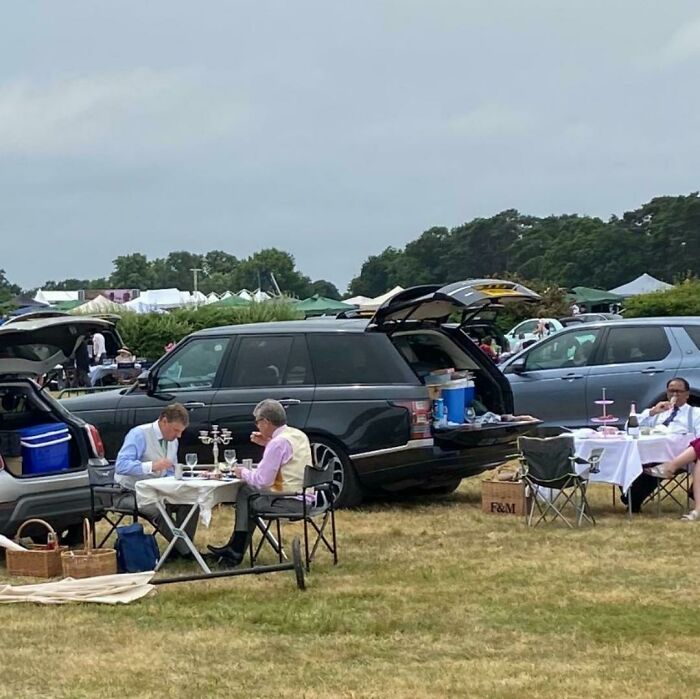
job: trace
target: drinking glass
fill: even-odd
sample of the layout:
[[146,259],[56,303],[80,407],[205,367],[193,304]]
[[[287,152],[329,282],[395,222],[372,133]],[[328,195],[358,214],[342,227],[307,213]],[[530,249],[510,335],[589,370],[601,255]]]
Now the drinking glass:
[[187,453],[185,457],[186,463],[188,467],[190,472],[190,476],[193,476],[194,468],[197,464],[198,458],[196,453]]
[[225,449],[224,452],[224,457],[225,461],[228,466],[229,472],[233,466],[236,462],[236,451],[233,449]]

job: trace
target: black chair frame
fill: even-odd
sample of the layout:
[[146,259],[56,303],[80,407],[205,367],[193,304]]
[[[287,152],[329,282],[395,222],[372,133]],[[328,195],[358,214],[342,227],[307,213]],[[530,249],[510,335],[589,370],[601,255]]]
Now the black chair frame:
[[[332,486],[333,474],[332,465],[327,465],[325,469],[320,469],[314,466],[306,465],[304,475],[304,482],[301,494],[302,514],[281,513],[272,511],[258,511],[254,517],[255,529],[260,531],[261,536],[256,546],[251,532],[249,547],[251,567],[254,566],[261,551],[267,542],[277,555],[280,563],[288,558],[283,548],[281,521],[292,522],[303,521],[305,565],[308,572],[320,545],[324,546],[332,556],[334,566],[338,563],[334,494]],[[314,490],[317,505],[310,505],[307,496]],[[297,494],[281,494],[280,497],[287,499],[296,498]],[[252,501],[259,494],[254,494],[249,497],[249,509]],[[330,525],[330,540],[325,531]],[[277,536],[271,532],[274,524]],[[321,516],[320,523],[315,520]]]

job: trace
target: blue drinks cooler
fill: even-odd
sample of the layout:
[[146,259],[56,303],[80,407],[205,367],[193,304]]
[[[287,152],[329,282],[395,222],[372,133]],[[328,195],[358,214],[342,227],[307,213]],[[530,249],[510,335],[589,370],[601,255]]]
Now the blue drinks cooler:
[[69,469],[69,443],[71,436],[67,426],[63,423],[47,423],[19,429],[22,458],[22,474],[36,474],[62,472]]
[[441,386],[448,422],[462,425],[465,421],[465,409],[470,406],[475,396],[475,388],[472,379],[458,379]]
[[452,423],[461,424],[464,422],[465,403],[465,391],[467,380],[456,380],[442,386],[442,394],[444,401],[448,421]]

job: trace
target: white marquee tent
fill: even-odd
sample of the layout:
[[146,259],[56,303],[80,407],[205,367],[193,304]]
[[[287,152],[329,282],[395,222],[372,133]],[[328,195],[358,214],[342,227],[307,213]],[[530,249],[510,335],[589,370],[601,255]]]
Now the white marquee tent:
[[343,303],[358,306],[372,302],[372,298],[360,295],[359,295],[347,299],[343,299]]
[[397,286],[392,289],[379,296],[369,300],[368,302],[360,304],[360,311],[375,311],[385,302],[392,298],[405,289],[401,286]]
[[612,293],[627,297],[658,291],[664,291],[673,288],[673,285],[667,283],[657,279],[648,274],[644,273],[636,279],[628,283],[609,290]]
[[38,290],[33,300],[40,302],[50,304],[68,301],[76,301],[80,300],[80,291],[52,291]]
[[124,305],[115,302],[102,295],[99,295],[91,300],[74,308],[69,312],[73,314],[110,313],[118,313],[124,311]]

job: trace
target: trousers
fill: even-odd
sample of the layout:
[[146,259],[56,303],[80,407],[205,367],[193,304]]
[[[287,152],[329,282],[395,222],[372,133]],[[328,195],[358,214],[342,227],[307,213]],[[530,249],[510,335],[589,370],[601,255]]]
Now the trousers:
[[263,512],[272,512],[282,515],[303,516],[303,504],[301,500],[277,495],[273,493],[262,493],[256,489],[246,484],[241,487],[238,492],[235,507],[235,519],[234,532],[245,532],[250,533],[254,527],[254,518]]

